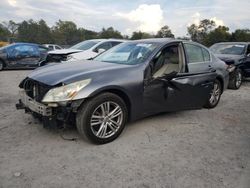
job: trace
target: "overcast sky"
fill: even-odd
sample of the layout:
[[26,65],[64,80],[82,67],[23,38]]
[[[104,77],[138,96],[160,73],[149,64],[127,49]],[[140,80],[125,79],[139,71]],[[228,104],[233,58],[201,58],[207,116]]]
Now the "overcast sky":
[[139,30],[147,32],[154,33],[164,25],[168,25],[176,36],[186,36],[186,27],[193,23],[198,23],[200,20],[205,18],[214,20],[217,25],[227,25],[232,31],[237,28],[250,28],[250,0],[157,0],[153,1],[147,0],[67,0],[0,0],[0,22],[9,20],[20,21],[31,18],[35,20],[44,19],[51,27],[58,19],[74,21],[79,27],[99,31],[104,27],[112,26],[123,33],[130,35],[132,31],[137,31]]

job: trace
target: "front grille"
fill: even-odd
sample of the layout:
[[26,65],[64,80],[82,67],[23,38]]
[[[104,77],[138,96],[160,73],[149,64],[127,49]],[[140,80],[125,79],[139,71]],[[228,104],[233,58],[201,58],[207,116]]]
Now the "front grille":
[[27,95],[38,102],[42,102],[41,101],[46,93],[49,91],[50,87],[46,85],[36,81],[29,78],[27,78],[23,81],[22,86],[22,87],[25,91]]

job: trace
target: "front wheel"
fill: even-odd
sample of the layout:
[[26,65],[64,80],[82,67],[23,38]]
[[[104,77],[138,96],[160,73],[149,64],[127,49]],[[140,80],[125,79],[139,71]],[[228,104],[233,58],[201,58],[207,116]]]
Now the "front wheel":
[[81,107],[77,113],[76,122],[77,128],[80,135],[85,136],[91,141],[98,144],[104,144],[112,141],[118,137],[121,133],[125,126],[127,119],[127,114],[128,114],[127,110],[126,105],[122,99],[118,96],[112,93],[103,93],[91,99],[81,106]]
[[220,81],[216,79],[214,83],[213,88],[210,94],[210,96],[205,105],[205,108],[212,108],[216,107],[220,100],[220,99],[222,92],[222,85]]

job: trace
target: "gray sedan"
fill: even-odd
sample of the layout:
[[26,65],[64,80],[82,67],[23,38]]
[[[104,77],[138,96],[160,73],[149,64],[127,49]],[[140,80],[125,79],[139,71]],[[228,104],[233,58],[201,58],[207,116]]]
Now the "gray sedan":
[[78,130],[80,134],[85,136],[95,143],[102,144],[110,142],[117,138],[124,128],[127,121],[131,121],[161,112],[204,108],[213,108],[217,105],[224,90],[228,84],[228,73],[224,62],[215,57],[208,49],[199,44],[191,42],[171,39],[148,39],[123,43],[100,55],[92,61],[84,61],[45,66],[34,71],[20,83],[21,95],[17,108],[23,109],[41,118],[45,126],[58,125],[58,122],[75,122]]

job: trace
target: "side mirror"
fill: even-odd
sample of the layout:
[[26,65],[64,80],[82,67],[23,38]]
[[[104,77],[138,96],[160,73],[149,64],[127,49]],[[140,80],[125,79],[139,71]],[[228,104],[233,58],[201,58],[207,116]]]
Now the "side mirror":
[[105,49],[101,48],[97,50],[97,53],[100,54],[106,51]]
[[248,52],[247,57],[250,57],[250,53],[249,54]]

